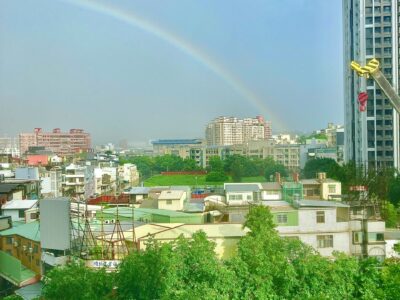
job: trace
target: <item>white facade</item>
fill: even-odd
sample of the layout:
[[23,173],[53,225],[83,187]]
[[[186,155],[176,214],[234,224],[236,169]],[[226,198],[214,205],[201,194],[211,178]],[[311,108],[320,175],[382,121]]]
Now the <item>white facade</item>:
[[89,165],[85,166],[81,166],[73,164],[70,165],[65,168],[65,172],[63,186],[63,190],[66,191],[68,190],[74,194],[78,198],[89,198],[95,194],[94,171],[93,167]]
[[234,117],[218,117],[208,124],[206,128],[206,137],[207,145],[214,146],[223,146],[241,144],[249,141],[260,140],[264,140],[270,133],[271,124],[264,121],[262,117],[241,119]]
[[167,191],[162,191],[158,199],[158,209],[164,209],[168,210],[179,211],[183,210],[184,204],[186,197],[186,192],[185,192],[181,190],[165,190]]

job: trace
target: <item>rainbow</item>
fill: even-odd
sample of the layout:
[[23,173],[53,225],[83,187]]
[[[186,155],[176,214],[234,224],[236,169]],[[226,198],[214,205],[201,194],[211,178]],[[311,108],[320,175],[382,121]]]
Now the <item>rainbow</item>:
[[124,23],[135,27],[151,34],[180,50],[182,52],[193,59],[197,61],[210,70],[220,78],[240,95],[260,111],[260,113],[273,123],[274,127],[284,130],[285,128],[270,110],[266,108],[262,100],[242,82],[234,75],[214,60],[208,55],[185,40],[178,36],[130,12],[129,13],[116,7],[89,0],[60,0],[63,2],[94,12],[113,18]]

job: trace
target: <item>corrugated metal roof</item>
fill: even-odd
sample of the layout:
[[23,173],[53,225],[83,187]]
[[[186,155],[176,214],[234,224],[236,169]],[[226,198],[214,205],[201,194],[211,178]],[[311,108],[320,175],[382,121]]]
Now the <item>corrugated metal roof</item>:
[[0,193],[8,193],[15,189],[19,186],[21,185],[17,183],[0,183]]
[[262,186],[258,183],[247,183],[237,184],[225,183],[224,186],[225,190],[227,193],[232,192],[259,192],[260,190],[260,186]]
[[261,183],[263,189],[266,190],[281,190],[281,185],[277,182],[263,182],[265,183]]
[[159,197],[158,196],[158,200],[171,200],[180,199],[183,195],[185,192],[181,190],[170,190],[166,191],[162,191]]
[[298,200],[293,203],[298,204],[299,207],[350,207],[349,205],[339,202],[334,201],[318,200]]
[[150,188],[146,187],[133,187],[126,191],[124,191],[124,194],[141,195],[148,194],[150,190]]
[[40,238],[39,221],[33,221],[35,222],[25,223],[11,228],[6,230],[0,231],[0,236],[18,235],[34,241],[40,242]]
[[14,210],[25,209],[29,209],[33,207],[37,204],[38,200],[11,200],[2,205],[1,209],[4,210]]
[[221,223],[218,224],[203,224],[197,225],[187,224],[162,231],[154,234],[156,239],[175,239],[182,235],[186,238],[190,238],[193,234],[199,231],[204,231],[208,238],[213,238],[236,237],[241,237],[245,235],[250,230],[244,229],[242,224],[237,224],[227,223],[225,224]]

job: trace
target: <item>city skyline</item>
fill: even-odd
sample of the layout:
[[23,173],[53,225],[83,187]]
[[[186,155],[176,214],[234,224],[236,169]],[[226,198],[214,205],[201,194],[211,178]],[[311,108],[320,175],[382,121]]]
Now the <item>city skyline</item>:
[[[255,2],[240,9],[241,3],[233,1],[227,9],[226,3],[185,3],[170,1],[160,11],[158,3],[86,1],[45,1],[39,6],[32,2],[7,1],[0,4],[0,40],[2,45],[0,55],[0,103],[2,111],[8,112],[0,122],[0,135],[15,135],[30,128],[84,128],[94,136],[94,143],[117,142],[122,139],[145,143],[154,138],[193,137],[201,136],[205,125],[209,120],[222,115],[241,117],[261,115],[272,122],[274,131],[308,131],[325,126],[328,122],[343,123],[341,2],[332,3],[309,1],[277,1],[269,3]],[[241,26],[236,25],[239,17]]]

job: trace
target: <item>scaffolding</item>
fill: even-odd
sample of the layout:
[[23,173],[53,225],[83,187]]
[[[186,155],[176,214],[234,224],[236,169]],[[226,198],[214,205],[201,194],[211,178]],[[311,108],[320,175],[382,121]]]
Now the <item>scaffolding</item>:
[[293,204],[294,200],[298,200],[302,198],[303,196],[303,186],[301,183],[295,182],[284,182],[282,185],[282,200],[286,201],[292,204]]
[[[132,216],[127,220],[121,220],[119,214],[118,206],[115,214],[111,220],[103,214],[103,206],[97,207],[96,215],[90,213],[95,206],[88,206],[87,203],[79,203],[78,201],[76,210],[71,209],[71,255],[86,260],[119,260],[123,258],[133,251],[137,250],[137,246],[135,234],[134,209],[133,204],[131,207]],[[129,237],[124,234],[129,231]]]

